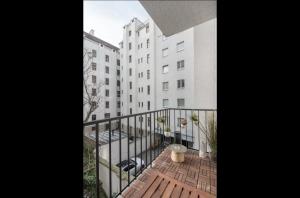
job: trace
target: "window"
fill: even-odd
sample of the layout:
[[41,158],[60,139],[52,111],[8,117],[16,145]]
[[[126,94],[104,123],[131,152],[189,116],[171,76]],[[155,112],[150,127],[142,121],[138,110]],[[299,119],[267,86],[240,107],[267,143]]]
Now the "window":
[[140,45],[138,43],[138,49],[140,49]]
[[109,97],[109,89],[106,89],[105,92],[105,96]]
[[132,82],[130,80],[129,85],[130,89],[132,89]]
[[138,106],[140,107],[140,102],[138,102]]
[[184,88],[185,85],[184,80],[185,79],[180,79],[182,80],[177,80],[177,88]]
[[105,105],[107,109],[108,107],[109,109],[109,101],[106,101]]
[[107,65],[105,68],[105,73],[109,74],[109,67]]
[[143,87],[141,87],[141,92],[143,92]]
[[105,113],[104,116],[106,118],[110,118],[110,113]]
[[138,91],[140,94],[140,88],[139,86]]
[[96,84],[94,83],[96,83],[96,76],[94,75],[92,75],[92,83]]
[[140,45],[140,48],[142,48],[142,42]]
[[121,113],[119,112],[117,112],[117,116],[121,116]]
[[132,76],[132,68],[129,68],[129,76]]
[[151,124],[151,122],[150,117],[147,117],[147,124],[149,128]]
[[177,52],[182,51],[184,48],[184,41],[177,43]]
[[132,114],[132,108],[130,108],[130,114]]
[[139,30],[137,33],[138,37],[140,34]]
[[133,62],[132,61],[132,57],[133,56],[129,55],[129,63]]
[[169,100],[167,99],[163,99],[163,106],[164,108],[169,106]]
[[141,104],[143,108],[143,101]]
[[177,100],[177,106],[180,107],[184,107],[185,103],[184,99],[180,98],[178,99]]
[[123,42],[121,42],[120,45],[121,48],[123,48]]
[[92,57],[96,57],[96,50],[92,50]]
[[96,115],[94,113],[92,116],[92,121],[96,120]]
[[138,59],[138,65],[140,63],[140,59]]
[[108,85],[109,85],[109,78],[105,78],[105,84]]
[[120,76],[120,71],[121,70],[117,69],[117,76]]
[[132,95],[130,95],[130,104],[132,101]]
[[120,86],[120,80],[117,80],[117,86]]
[[117,97],[120,97],[120,91],[117,91]]
[[150,70],[147,70],[147,79],[150,79]]
[[105,55],[105,62],[109,62],[109,56],[107,55]]
[[149,96],[150,94],[150,85],[147,86],[147,92]]
[[132,46],[131,42],[129,42],[129,50],[131,50]]
[[149,31],[149,24],[147,24],[146,27],[146,33],[150,32]]
[[168,89],[168,82],[164,82],[163,81],[162,86],[163,91],[167,91]]
[[121,60],[117,59],[117,66],[120,66],[120,61]]
[[168,56],[168,48],[166,48],[162,50],[162,55],[163,57]]
[[120,101],[118,101],[117,104],[117,108],[120,108]]
[[92,88],[92,96],[96,96],[97,95],[96,90],[95,88]]
[[141,79],[143,76],[143,72],[141,72]]
[[148,38],[147,40],[147,48],[149,48],[150,44],[150,40]]
[[184,68],[184,60],[180,60],[182,61],[177,61],[177,69],[181,69]]
[[168,65],[164,65],[162,68],[162,72],[163,74],[168,73]]
[[96,63],[94,62],[91,63],[92,67],[92,71],[93,69],[95,72],[96,68]]
[[138,78],[140,78],[140,73],[138,73]]
[[148,110],[150,110],[150,101],[148,101],[147,108],[148,106]]
[[147,64],[149,64],[150,56],[150,54],[147,54]]
[[131,35],[131,31],[128,32],[129,38]]
[[143,62],[143,58],[141,58],[140,62],[142,63]]

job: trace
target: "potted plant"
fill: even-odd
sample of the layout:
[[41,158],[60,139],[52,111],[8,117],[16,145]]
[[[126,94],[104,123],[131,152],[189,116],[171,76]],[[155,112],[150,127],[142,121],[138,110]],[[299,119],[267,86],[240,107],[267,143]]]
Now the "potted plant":
[[160,128],[163,128],[163,126],[165,123],[165,118],[161,117],[158,117],[157,120],[158,123]]
[[164,132],[165,137],[170,137],[171,135],[171,129],[168,127],[167,127]]
[[[210,117],[209,116],[208,122],[205,123],[205,125],[198,119],[197,115],[193,112],[191,118],[192,122],[196,125],[205,136],[210,148],[209,156],[211,160],[216,161],[217,151],[217,124],[215,118],[214,112],[213,111]],[[199,154],[201,156],[200,152],[202,152],[206,153],[206,144],[201,142],[200,145],[201,148]]]

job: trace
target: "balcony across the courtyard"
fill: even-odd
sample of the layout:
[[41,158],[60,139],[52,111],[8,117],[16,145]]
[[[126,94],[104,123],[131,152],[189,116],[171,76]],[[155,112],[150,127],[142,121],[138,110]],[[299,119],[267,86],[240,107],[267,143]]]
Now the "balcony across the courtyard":
[[129,198],[137,198],[141,197],[148,198],[164,197],[201,198],[211,198],[216,197],[216,164],[211,161],[207,158],[200,158],[197,151],[189,149],[186,153],[184,162],[178,163],[171,161],[171,150],[167,148],[153,161],[152,166],[143,171],[141,175],[122,193],[122,197]]

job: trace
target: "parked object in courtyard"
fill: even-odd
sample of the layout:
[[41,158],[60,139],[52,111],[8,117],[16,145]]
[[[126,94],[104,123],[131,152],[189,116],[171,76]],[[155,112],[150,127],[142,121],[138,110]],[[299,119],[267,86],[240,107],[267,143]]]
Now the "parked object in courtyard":
[[135,158],[131,158],[129,161],[129,166],[128,164],[128,160],[125,160],[118,164],[115,165],[118,167],[120,167],[121,164],[121,169],[126,172],[128,172],[129,170],[130,175],[135,175],[135,168],[136,166],[136,171],[137,173],[142,169],[146,166],[145,165],[144,161],[140,158],[137,157],[135,162]]

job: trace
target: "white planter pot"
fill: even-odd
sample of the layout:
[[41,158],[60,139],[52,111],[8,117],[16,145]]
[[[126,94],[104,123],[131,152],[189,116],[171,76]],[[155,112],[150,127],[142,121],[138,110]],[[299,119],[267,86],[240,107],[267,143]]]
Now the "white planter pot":
[[170,137],[171,136],[171,132],[164,132],[165,137]]

